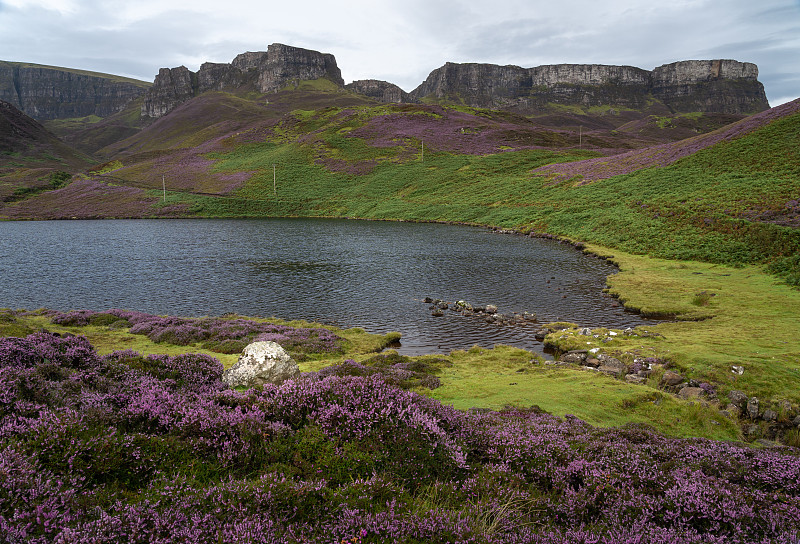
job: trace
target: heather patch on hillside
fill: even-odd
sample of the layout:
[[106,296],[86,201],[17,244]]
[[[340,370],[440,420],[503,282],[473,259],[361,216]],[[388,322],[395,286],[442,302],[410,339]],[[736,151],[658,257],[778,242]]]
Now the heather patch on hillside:
[[134,311],[112,309],[105,312],[97,312],[89,310],[75,310],[67,313],[55,312],[51,318],[51,323],[68,326],[104,325],[116,329],[129,328],[131,334],[145,335],[154,342],[183,346],[198,344],[201,348],[214,352],[228,354],[240,353],[248,343],[259,341],[274,341],[280,344],[298,360],[303,360],[311,353],[342,353],[344,340],[328,329],[317,327],[296,327],[241,318],[190,318],[158,316]]
[[65,219],[163,217],[172,217],[187,214],[187,206],[179,202],[159,207],[153,205],[159,202],[158,196],[150,196],[145,190],[117,184],[104,183],[95,179],[79,179],[60,189],[45,192],[34,197],[7,205],[0,209],[0,218],[13,219]]
[[0,527],[5,541],[38,543],[127,542],[392,542],[555,543],[579,542],[708,543],[797,542],[800,511],[800,454],[791,448],[763,450],[706,440],[667,439],[640,427],[598,430],[573,417],[558,418],[533,410],[510,409],[499,412],[462,412],[389,384],[379,377],[325,376],[314,374],[261,390],[233,391],[221,383],[222,365],[207,356],[143,356],[128,350],[100,357],[84,338],[42,334],[0,340]]
[[722,142],[733,140],[749,133],[774,121],[800,111],[800,99],[799,99],[748,117],[709,133],[676,142],[666,143],[607,157],[596,158],[573,162],[549,165],[533,170],[535,174],[552,176],[555,180],[578,178],[583,183],[605,179],[618,175],[631,173],[646,168],[667,166],[681,159]]

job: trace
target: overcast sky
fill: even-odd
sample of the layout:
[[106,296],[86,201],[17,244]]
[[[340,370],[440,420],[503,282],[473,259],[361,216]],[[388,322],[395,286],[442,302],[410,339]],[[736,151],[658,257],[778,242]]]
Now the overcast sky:
[[243,51],[263,51],[273,42],[334,54],[346,82],[370,78],[390,81],[410,92],[444,62],[481,62],[528,67],[560,63],[584,63],[630,65],[648,69],[679,60],[727,58],[756,63],[771,106],[800,97],[800,0],[633,0],[297,0],[291,1],[247,0],[0,0],[0,59],[61,66],[116,74],[152,81],[159,68],[183,65],[194,71],[205,61],[228,62]]

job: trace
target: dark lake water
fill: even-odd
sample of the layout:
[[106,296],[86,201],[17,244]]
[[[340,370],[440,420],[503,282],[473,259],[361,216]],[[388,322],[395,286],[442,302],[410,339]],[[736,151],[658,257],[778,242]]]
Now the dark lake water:
[[639,316],[625,311],[613,299],[602,294],[606,276],[616,271],[610,264],[553,241],[496,234],[484,229],[450,225],[338,220],[278,219],[270,220],[131,220],[0,222],[0,307],[104,310],[118,307],[151,313],[191,316],[213,316],[233,312],[243,315],[312,320],[342,327],[361,327],[376,334],[397,331],[403,334],[401,354],[433,353],[501,343],[541,351],[542,347],[531,335],[535,325],[499,326],[449,312],[443,317],[433,317],[423,299],[427,296],[448,301],[463,299],[475,305],[495,304],[501,313],[535,312],[541,322],[565,320],[588,326],[626,327],[648,322]]

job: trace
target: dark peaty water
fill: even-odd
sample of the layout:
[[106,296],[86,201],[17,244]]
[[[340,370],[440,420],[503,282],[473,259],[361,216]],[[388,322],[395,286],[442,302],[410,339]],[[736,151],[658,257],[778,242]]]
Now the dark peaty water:
[[376,333],[399,331],[403,335],[400,353],[409,354],[440,352],[501,343],[541,351],[542,347],[531,335],[535,326],[497,326],[449,312],[443,317],[434,317],[422,299],[427,296],[452,301],[463,299],[475,305],[496,304],[501,312],[535,312],[541,322],[564,320],[587,326],[626,327],[648,322],[637,315],[625,312],[614,300],[602,294],[606,276],[615,272],[613,266],[557,242],[496,234],[484,229],[435,224],[303,219],[266,220],[127,220],[20,222],[0,222],[0,306],[31,309],[44,307],[61,310],[121,308],[159,314],[191,316],[235,314],[311,320],[342,327],[361,327]]

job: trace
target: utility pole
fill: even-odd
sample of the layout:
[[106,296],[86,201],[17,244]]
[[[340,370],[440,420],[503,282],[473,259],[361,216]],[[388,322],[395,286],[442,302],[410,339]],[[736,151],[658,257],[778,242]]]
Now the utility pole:
[[166,196],[165,183],[165,179],[163,173],[162,176],[162,181],[163,197],[165,203],[166,201]]
[[423,163],[424,161],[424,140],[421,140],[421,159]]
[[276,165],[277,164],[273,163],[273,185],[274,195],[277,200],[276,183]]
[[582,126],[583,125],[579,126],[579,149],[582,149]]

